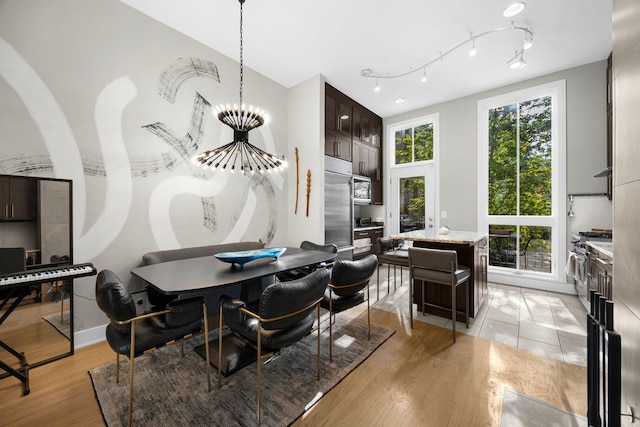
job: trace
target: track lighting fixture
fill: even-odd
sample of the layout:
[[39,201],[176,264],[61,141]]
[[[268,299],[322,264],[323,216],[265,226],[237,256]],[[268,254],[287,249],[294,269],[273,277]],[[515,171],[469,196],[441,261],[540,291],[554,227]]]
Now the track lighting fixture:
[[510,26],[502,27],[476,34],[471,34],[470,37],[454,46],[448,50],[440,53],[437,57],[417,67],[405,72],[396,74],[382,73],[378,73],[369,68],[362,70],[360,74],[363,78],[376,78],[376,84],[374,89],[376,92],[380,91],[379,79],[393,79],[406,76],[422,70],[423,74],[420,82],[427,82],[426,68],[438,62],[444,61],[447,56],[466,45],[470,44],[469,56],[474,57],[478,52],[476,45],[476,40],[488,35],[501,32],[510,31],[522,32],[524,36],[522,48],[512,59],[508,61],[510,68],[521,68],[527,65],[523,57],[524,50],[529,49],[533,43],[533,34],[529,28],[515,25],[512,23]]
[[475,43],[475,37],[472,35],[471,34],[472,47],[469,52],[469,56],[471,57],[475,57],[476,56],[478,52]]
[[507,63],[511,69],[517,69],[524,68],[527,64],[523,57],[524,51],[525,50],[515,51],[515,56],[510,60]]

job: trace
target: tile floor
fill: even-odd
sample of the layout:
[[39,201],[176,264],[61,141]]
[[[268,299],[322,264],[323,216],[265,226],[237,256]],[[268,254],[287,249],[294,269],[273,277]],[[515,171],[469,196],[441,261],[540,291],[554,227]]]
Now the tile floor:
[[[458,322],[456,326],[457,331],[500,343],[574,364],[586,367],[586,311],[576,296],[539,290],[489,283],[489,293],[485,302],[475,318],[471,318],[469,329],[464,323]],[[384,266],[380,272],[380,299],[376,301],[377,296],[376,275],[372,278],[370,291],[373,307],[398,314],[406,318],[409,316],[408,291],[408,270],[404,268],[402,285],[400,287],[400,275],[397,271],[398,285],[394,291],[392,268],[390,291],[387,295],[387,270]],[[421,321],[451,329],[451,320],[428,314],[424,316],[416,311],[414,305],[414,321]]]

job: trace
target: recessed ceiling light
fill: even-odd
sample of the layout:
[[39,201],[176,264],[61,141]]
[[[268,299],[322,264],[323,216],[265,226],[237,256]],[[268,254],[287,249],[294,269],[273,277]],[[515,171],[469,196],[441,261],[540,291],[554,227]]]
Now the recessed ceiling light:
[[524,2],[516,2],[518,3],[513,3],[506,8],[503,12],[503,16],[506,17],[512,17],[522,12],[524,9],[526,5]]
[[400,98],[396,98],[394,102],[397,104],[400,104],[405,102],[405,98],[399,97]]

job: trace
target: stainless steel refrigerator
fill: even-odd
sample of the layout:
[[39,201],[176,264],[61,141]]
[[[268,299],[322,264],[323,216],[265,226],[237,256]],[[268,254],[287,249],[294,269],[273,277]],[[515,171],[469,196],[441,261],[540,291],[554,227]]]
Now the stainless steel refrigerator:
[[353,255],[353,218],[352,163],[329,156],[325,156],[325,244],[334,243],[338,248],[338,259],[352,259]]

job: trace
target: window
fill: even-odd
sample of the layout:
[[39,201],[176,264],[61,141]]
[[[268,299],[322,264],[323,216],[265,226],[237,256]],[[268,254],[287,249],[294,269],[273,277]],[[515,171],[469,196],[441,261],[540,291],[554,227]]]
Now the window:
[[437,167],[439,130],[438,125],[439,115],[436,113],[389,125],[386,132],[390,140],[395,140],[395,144],[389,146],[388,151],[391,162],[390,170],[389,213],[389,231],[393,233],[409,231],[420,229],[430,229],[434,227],[435,213],[437,209]]
[[561,282],[565,282],[560,265],[564,266],[565,238],[565,207],[559,202],[565,199],[565,180],[564,176],[565,152],[564,81],[561,81],[478,102],[478,195],[478,228],[489,233],[489,273],[501,277],[501,282],[522,285],[526,277]]
[[427,123],[420,124],[414,127],[408,127],[401,129],[395,131],[395,155],[394,157],[396,165],[416,162],[433,160],[434,134],[434,124],[432,120]]

